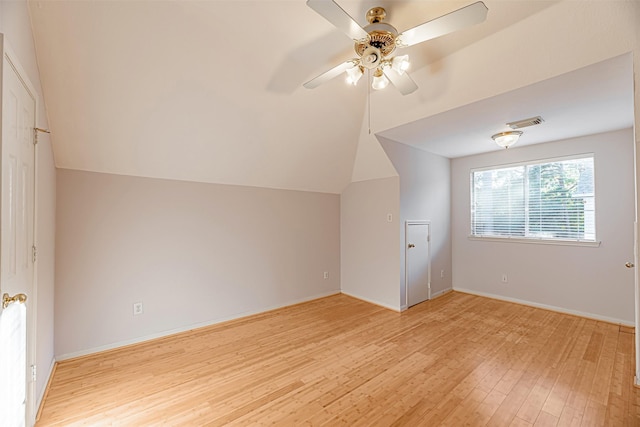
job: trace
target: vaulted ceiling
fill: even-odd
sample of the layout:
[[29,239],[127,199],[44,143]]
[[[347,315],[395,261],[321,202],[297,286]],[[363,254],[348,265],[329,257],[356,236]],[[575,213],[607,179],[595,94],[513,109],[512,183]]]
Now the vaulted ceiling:
[[[420,87],[416,93],[403,97],[391,87],[369,95],[364,81],[354,88],[346,85],[341,77],[312,91],[302,87],[302,83],[354,55],[352,41],[299,0],[264,1],[180,1],[43,0],[29,1],[39,66],[57,166],[63,168],[170,179],[340,193],[352,180],[358,145],[370,126],[371,115],[381,103],[399,106],[407,103],[414,112],[430,102],[430,75],[452,73],[443,58],[522,21],[558,2],[485,0],[489,13],[486,22],[406,49],[412,60],[411,72]],[[387,7],[388,21],[401,31],[466,5],[472,1],[407,1],[339,0],[344,9],[363,26],[365,11],[374,6]],[[396,126],[422,117],[405,117],[404,108],[386,108],[381,132],[389,122]]]

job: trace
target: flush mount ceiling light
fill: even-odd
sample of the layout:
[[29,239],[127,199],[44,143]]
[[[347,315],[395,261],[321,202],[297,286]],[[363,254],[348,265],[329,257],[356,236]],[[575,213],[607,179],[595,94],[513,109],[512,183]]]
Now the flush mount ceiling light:
[[515,144],[523,133],[522,131],[507,131],[493,134],[491,138],[495,141],[497,145],[506,149],[510,147]]
[[407,72],[410,65],[408,55],[394,55],[396,48],[406,48],[485,21],[488,9],[485,4],[480,1],[431,20],[400,33],[391,25],[385,22],[386,12],[382,7],[371,8],[366,14],[366,19],[369,25],[362,27],[333,0],[307,0],[307,5],[354,41],[354,49],[357,57],[348,60],[305,83],[304,87],[312,89],[346,72],[348,84],[355,86],[366,69],[372,76],[372,88],[377,90],[384,89],[390,83],[398,89],[401,94],[407,95],[415,91],[418,87]]

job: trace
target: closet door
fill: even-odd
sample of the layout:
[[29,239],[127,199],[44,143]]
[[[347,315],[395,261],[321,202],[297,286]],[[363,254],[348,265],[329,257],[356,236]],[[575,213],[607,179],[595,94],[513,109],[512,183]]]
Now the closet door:
[[427,221],[407,221],[405,228],[405,240],[407,244],[405,253],[406,291],[407,307],[413,306],[430,298],[430,223]]

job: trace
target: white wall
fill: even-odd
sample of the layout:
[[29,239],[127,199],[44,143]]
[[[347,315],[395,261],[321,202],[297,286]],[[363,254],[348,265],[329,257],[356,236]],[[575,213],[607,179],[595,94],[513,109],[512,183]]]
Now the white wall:
[[[452,160],[453,285],[455,289],[558,308],[567,311],[627,324],[634,323],[634,271],[626,268],[625,262],[633,259],[634,195],[633,133],[631,129],[506,150]],[[470,170],[475,168],[570,155],[582,153],[595,153],[596,221],[597,239],[603,243],[598,247],[584,247],[470,240],[470,189],[469,178]],[[502,273],[508,276],[508,284],[501,283]]]
[[[36,362],[38,374],[36,380],[36,394],[39,404],[48,380],[48,376],[54,360],[54,316],[53,312],[54,296],[54,259],[55,221],[55,169],[51,141],[48,136],[44,135],[39,140],[37,151],[37,230],[36,240],[39,255],[36,267],[36,338]],[[0,1],[0,30],[25,71],[36,92],[38,106],[37,115],[37,127],[48,128],[47,116],[40,83],[40,77],[37,64],[26,0]]]
[[[402,225],[409,220],[431,220],[431,296],[435,297],[452,287],[451,228],[450,220],[451,212],[451,206],[450,159],[417,149],[382,137],[378,137],[384,149],[400,176],[400,221]],[[403,226],[400,235],[400,272],[399,283],[401,294],[401,300],[404,305],[406,292],[405,283],[405,234]],[[445,273],[443,278],[440,273]]]
[[[317,193],[130,177],[58,169],[58,187],[55,327],[56,331],[56,355],[59,359],[91,352],[249,314],[339,292],[340,252],[340,197],[334,194]],[[133,302],[143,302],[144,314],[133,317],[132,310]],[[329,272],[329,279],[323,279],[323,271]]]
[[[399,250],[400,246],[399,197],[399,184],[398,177],[385,178],[351,183],[343,192],[341,196],[341,279],[341,288],[343,293],[395,310],[401,310],[399,282],[400,267]],[[387,215],[392,214],[392,221],[388,222]]]

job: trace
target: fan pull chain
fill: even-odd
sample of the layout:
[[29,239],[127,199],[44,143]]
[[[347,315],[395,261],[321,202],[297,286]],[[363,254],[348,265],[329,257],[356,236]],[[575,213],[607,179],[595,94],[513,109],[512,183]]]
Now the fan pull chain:
[[369,68],[368,73],[368,85],[367,99],[368,103],[367,107],[368,113],[368,134],[371,135],[371,83],[371,71]]

